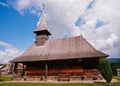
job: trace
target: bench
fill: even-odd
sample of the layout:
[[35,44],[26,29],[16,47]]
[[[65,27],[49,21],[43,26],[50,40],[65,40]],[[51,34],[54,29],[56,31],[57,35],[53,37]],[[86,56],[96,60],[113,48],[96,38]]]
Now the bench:
[[70,81],[70,74],[58,74],[58,81]]

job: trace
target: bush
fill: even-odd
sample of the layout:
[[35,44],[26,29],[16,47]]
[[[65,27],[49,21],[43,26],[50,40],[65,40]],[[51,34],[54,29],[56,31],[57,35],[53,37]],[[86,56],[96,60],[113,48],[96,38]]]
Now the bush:
[[110,64],[105,58],[100,58],[99,63],[99,70],[104,79],[109,83],[111,82],[113,76]]
[[12,78],[9,76],[0,76],[0,81],[10,81]]
[[115,62],[111,62],[111,66],[112,72],[114,76],[117,76],[117,66]]

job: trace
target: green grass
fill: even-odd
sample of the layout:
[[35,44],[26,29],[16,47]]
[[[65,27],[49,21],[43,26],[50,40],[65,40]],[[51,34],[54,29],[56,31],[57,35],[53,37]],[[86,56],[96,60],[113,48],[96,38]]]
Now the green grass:
[[0,76],[0,81],[10,81],[11,79],[11,77],[9,76]]
[[113,76],[113,78],[118,80],[119,82],[120,80],[120,76]]
[[0,85],[1,86],[120,86],[120,76],[115,76],[112,78],[119,80],[119,82],[109,83],[111,84],[105,83],[51,83],[37,82],[4,82],[6,81],[10,81],[11,79],[11,77],[7,76],[0,76],[0,82],[1,80]]
[[120,82],[113,83],[107,84],[109,83],[38,83],[40,82],[34,83],[27,82],[21,83],[19,82],[15,83],[17,82],[13,83],[7,83],[3,82],[5,83],[0,83],[0,86],[120,86]]
[[114,82],[116,83],[111,83],[110,86],[120,86],[120,82]]

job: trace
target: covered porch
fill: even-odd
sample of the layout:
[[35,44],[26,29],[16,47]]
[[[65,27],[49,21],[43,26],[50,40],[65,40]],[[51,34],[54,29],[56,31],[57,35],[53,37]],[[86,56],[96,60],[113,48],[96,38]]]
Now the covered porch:
[[39,81],[39,80],[43,81],[52,80],[57,81],[61,80],[59,81],[66,80],[64,81],[77,80],[82,80],[84,76],[84,79],[91,79],[92,81],[93,77],[94,76],[98,76],[99,73],[97,69],[98,69],[98,60],[100,59],[96,58],[82,58],[80,59],[71,59],[67,60],[69,59],[60,60],[38,61],[26,62],[22,62],[23,66],[23,68],[21,69],[17,66],[19,66],[17,61],[17,63],[14,63],[14,72],[16,75],[16,76],[12,78],[15,80],[20,80],[18,79],[25,80],[35,80]]

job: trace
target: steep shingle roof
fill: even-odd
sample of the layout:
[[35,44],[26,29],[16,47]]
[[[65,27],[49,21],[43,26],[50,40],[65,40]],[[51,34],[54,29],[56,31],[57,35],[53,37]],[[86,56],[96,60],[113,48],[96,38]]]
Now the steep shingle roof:
[[42,13],[40,22],[37,27],[34,31],[34,33],[41,32],[43,33],[44,31],[49,35],[51,35],[51,33],[50,33],[46,24],[46,19],[44,10]]
[[89,58],[98,57],[98,58],[101,57],[107,57],[108,55],[101,52],[97,50],[82,36],[75,36],[77,37],[65,38],[51,40],[47,40],[44,46],[36,46],[35,42],[30,48],[29,48],[19,57],[11,61],[14,62],[21,62],[34,61],[38,61],[53,60],[69,59]]

